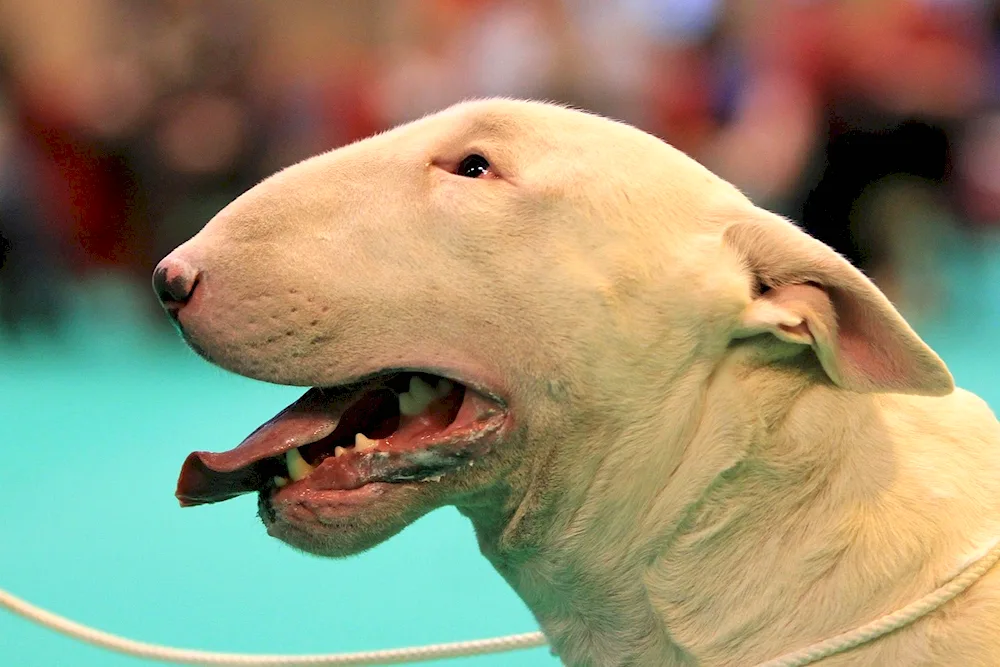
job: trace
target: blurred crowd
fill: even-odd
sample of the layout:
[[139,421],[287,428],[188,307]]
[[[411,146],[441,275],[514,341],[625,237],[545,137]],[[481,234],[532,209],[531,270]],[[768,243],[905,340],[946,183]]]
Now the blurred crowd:
[[793,218],[870,273],[892,296],[900,264],[920,253],[920,244],[945,219],[972,233],[1000,222],[1000,8],[988,0],[340,0],[0,0],[0,327],[58,327],[68,288],[95,275],[114,274],[146,284],[156,260],[186,239],[235,196],[280,167],[466,98],[499,95],[560,101],[631,122],[681,148],[742,188],[756,202]]

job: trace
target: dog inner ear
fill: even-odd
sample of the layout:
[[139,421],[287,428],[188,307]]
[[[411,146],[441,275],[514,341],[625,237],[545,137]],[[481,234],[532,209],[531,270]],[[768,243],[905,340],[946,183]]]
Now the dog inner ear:
[[954,389],[953,379],[943,362],[913,331],[888,300],[868,278],[830,248],[809,236],[788,221],[757,208],[756,213],[728,226],[723,239],[739,255],[759,287],[739,317],[734,339],[769,334],[788,343],[811,347],[828,377],[840,387],[857,392],[886,392],[928,395],[946,395]]

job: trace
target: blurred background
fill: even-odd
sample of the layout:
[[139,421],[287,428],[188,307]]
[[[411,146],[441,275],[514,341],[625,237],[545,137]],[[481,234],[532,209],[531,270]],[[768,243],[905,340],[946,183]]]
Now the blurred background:
[[[228,449],[300,393],[230,376],[194,358],[173,335],[148,286],[155,261],[192,235],[230,200],[276,169],[467,98],[500,95],[560,101],[633,123],[679,147],[739,186],[757,203],[795,219],[871,275],[950,365],[960,383],[1000,407],[1000,160],[1000,3],[983,0],[474,0],[289,0],[0,0],[0,441],[6,463],[0,471],[0,586],[80,620],[148,641],[233,651],[319,652],[400,646],[533,630],[533,618],[477,553],[470,528],[451,510],[438,511],[384,546],[351,561],[319,562],[270,541],[256,523],[252,499],[180,513],[171,496],[178,465],[191,449]],[[76,644],[0,614],[0,664],[20,667],[138,664]],[[467,663],[471,665],[556,664],[543,650]]]

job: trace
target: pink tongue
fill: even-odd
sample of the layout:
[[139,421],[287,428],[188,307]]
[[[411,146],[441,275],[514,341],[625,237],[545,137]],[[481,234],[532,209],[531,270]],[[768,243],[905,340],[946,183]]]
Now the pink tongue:
[[357,398],[357,391],[331,396],[318,389],[311,389],[297,401],[259,428],[234,449],[223,453],[195,452],[189,455],[183,464],[177,486],[176,496],[183,507],[224,501],[246,493],[259,491],[265,485],[259,466],[252,465],[267,458],[278,456],[291,449],[321,439],[334,431],[344,410]]

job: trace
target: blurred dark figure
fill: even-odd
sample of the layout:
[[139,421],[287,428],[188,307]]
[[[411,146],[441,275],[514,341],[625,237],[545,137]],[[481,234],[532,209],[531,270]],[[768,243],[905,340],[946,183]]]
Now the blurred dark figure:
[[4,100],[0,99],[0,328],[16,337],[28,329],[36,329],[50,333],[57,332],[63,305],[62,292],[63,280],[58,243],[36,203],[37,184],[31,177],[32,171],[26,167],[32,161],[7,112]]
[[818,179],[806,182],[790,215],[803,222],[806,230],[815,237],[838,250],[854,264],[870,272],[877,272],[891,262],[891,232],[906,232],[887,228],[884,219],[859,209],[863,204],[869,208],[877,196],[872,190],[881,190],[903,180],[910,182],[912,188],[944,196],[943,189],[952,167],[951,152],[952,134],[940,124],[894,116],[866,106],[858,106],[849,111],[844,107],[835,107],[830,114],[828,138],[814,157],[814,168],[810,172],[818,174]]
[[147,78],[151,96],[128,138],[133,176],[147,206],[143,216],[148,230],[141,246],[150,253],[142,258],[141,276],[146,280],[158,259],[195,234],[213,215],[266,174],[259,166],[265,136],[249,91],[249,62],[257,32],[255,15],[235,0],[213,0],[196,3],[159,0],[153,2],[125,3],[124,18],[140,37],[128,45],[127,52]]
[[959,181],[961,198],[965,214],[977,230],[1000,226],[1000,2],[995,2],[992,14],[991,26],[992,34],[992,45],[987,55],[988,109],[966,124],[962,134],[956,169]]
[[[971,1],[895,0],[802,2],[777,0],[767,3],[731,3],[734,10],[722,25],[722,47],[736,79],[733,112],[708,152],[709,163],[746,190],[757,202],[799,221],[810,234],[828,244],[866,271],[892,299],[909,311],[932,311],[938,273],[927,258],[934,255],[945,226],[965,213],[959,197],[961,175],[955,165],[965,156],[961,141],[966,125],[988,107],[988,58],[991,42],[986,4]],[[925,289],[905,294],[905,275],[918,275]]]

